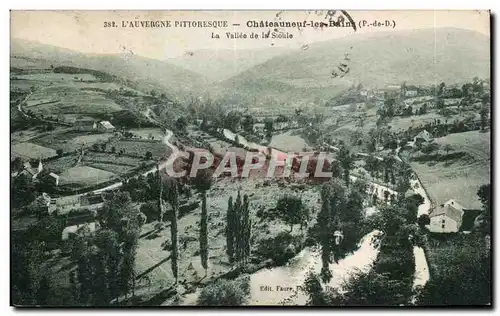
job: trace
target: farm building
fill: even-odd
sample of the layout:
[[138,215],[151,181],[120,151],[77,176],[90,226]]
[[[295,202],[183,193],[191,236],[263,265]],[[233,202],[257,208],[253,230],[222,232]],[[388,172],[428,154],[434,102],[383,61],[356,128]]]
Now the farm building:
[[418,95],[418,91],[416,90],[406,90],[404,95],[407,97],[416,97]]
[[102,121],[98,123],[97,129],[101,132],[112,132],[116,129],[115,128],[109,121]]
[[59,176],[56,174],[52,172],[49,175],[48,179],[56,186],[60,185],[59,184]]
[[43,165],[40,159],[39,162],[39,163],[37,168],[33,168],[29,162],[24,163],[23,166],[23,170],[14,175],[16,176],[23,175],[34,180],[35,180],[42,170],[43,172]]
[[442,233],[453,233],[458,232],[462,223],[462,217],[464,213],[463,208],[460,204],[452,199],[450,200],[430,214],[430,222],[429,229],[431,232]]
[[55,214],[60,215],[68,214],[73,211],[83,210],[84,209],[93,211],[98,209],[102,207],[104,203],[102,196],[98,194],[87,194],[89,195],[73,196],[63,197],[55,199],[52,199],[49,208],[49,214],[56,212]]
[[86,235],[92,234],[97,230],[98,226],[98,224],[94,222],[90,223],[78,224],[77,225],[69,226],[64,229],[62,233],[61,239],[64,241],[70,239],[72,236],[81,235],[85,236]]
[[421,143],[428,143],[432,141],[433,139],[432,135],[426,130],[422,130],[416,137],[415,135],[414,141],[416,144]]
[[453,199],[450,199],[435,211],[430,214],[430,220],[429,231],[437,233],[453,233],[461,231],[471,231],[474,227],[476,219],[481,214],[481,210],[471,209],[467,209]]

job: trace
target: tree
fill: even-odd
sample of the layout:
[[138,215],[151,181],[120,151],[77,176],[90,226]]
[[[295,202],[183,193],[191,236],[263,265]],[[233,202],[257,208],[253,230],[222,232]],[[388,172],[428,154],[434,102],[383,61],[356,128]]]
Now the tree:
[[354,159],[350,151],[346,145],[342,145],[339,150],[338,157],[338,159],[342,168],[343,172],[344,180],[348,188],[350,181],[350,171],[354,166]]
[[351,252],[357,249],[359,240],[364,233],[360,228],[363,217],[363,197],[366,193],[365,184],[355,182],[350,188],[346,188],[345,184],[339,179],[334,179],[324,184],[321,189],[321,197],[322,205],[318,217],[317,223],[312,229],[311,237],[319,243],[321,247],[322,268],[321,273],[321,277],[325,283],[331,278],[331,273],[329,270],[329,265],[333,259],[337,262]]
[[444,94],[445,88],[445,83],[443,82],[441,82],[438,87],[437,95],[440,96]]
[[433,142],[428,144],[423,147],[422,146],[421,152],[428,155],[439,149],[439,145],[435,142]]
[[430,224],[430,218],[428,214],[422,214],[418,219],[418,225],[422,228],[426,227],[425,226]]
[[231,263],[235,261],[238,263],[245,264],[250,254],[251,221],[249,215],[249,201],[247,195],[243,196],[243,202],[239,190],[234,204],[231,196],[228,202],[228,213],[227,217],[228,219],[226,232],[227,244],[227,253]]
[[230,264],[231,263],[232,263],[234,259],[234,246],[235,235],[238,233],[234,231],[236,218],[235,217],[235,212],[233,208],[233,200],[232,196],[230,196],[228,202],[228,206],[226,220],[226,252],[228,256]]
[[290,225],[290,233],[293,229],[293,224],[301,224],[301,228],[309,216],[309,211],[307,207],[303,203],[300,197],[286,195],[279,199],[277,203],[276,209],[281,219],[285,222]]
[[61,156],[63,153],[63,149],[60,148],[56,150],[56,154],[59,156]]
[[481,185],[477,192],[478,197],[482,204],[484,209],[489,211],[490,210],[491,202],[491,185],[489,184],[484,184],[486,185]]
[[150,160],[152,159],[152,155],[151,151],[147,151],[145,154],[145,158],[146,160]]
[[202,306],[239,306],[244,305],[247,301],[248,290],[244,285],[237,281],[234,281],[222,279],[218,279],[217,281],[203,288],[199,296],[197,301],[197,305]]
[[27,205],[32,202],[36,198],[37,192],[31,178],[24,174],[21,174],[15,177],[11,183],[11,198],[13,207],[19,207]]
[[271,118],[266,118],[264,121],[264,128],[266,135],[267,138],[271,138],[272,137],[273,127],[274,122],[273,121]]
[[179,258],[178,249],[178,228],[177,221],[179,206],[179,196],[178,187],[179,185],[176,179],[172,178],[167,179],[165,187],[168,193],[166,195],[168,201],[172,207],[172,211],[170,215],[171,227],[171,241],[172,245],[171,258],[171,267],[175,280],[176,285],[178,281],[178,256]]
[[242,113],[239,111],[233,110],[223,117],[223,127],[233,131],[236,131],[240,125],[242,117]]
[[114,146],[111,147],[111,152],[114,154],[116,151],[116,147]]
[[36,240],[30,241],[26,240],[23,238],[19,238],[19,240],[13,240],[11,256],[12,264],[11,266],[12,270],[11,277],[13,290],[12,293],[12,302],[16,305],[31,305],[36,304],[36,293],[39,287],[39,282],[41,278],[41,273],[40,268],[43,258],[43,247],[41,242]]
[[185,117],[184,116],[180,116],[176,121],[175,125],[178,132],[184,134],[188,131],[187,130],[188,123]]
[[242,122],[242,127],[244,131],[248,133],[252,133],[253,131],[253,127],[255,122],[254,118],[250,115],[245,115]]
[[207,200],[206,193],[210,188],[213,182],[213,171],[209,169],[203,169],[198,171],[194,180],[194,185],[196,189],[200,192],[202,199],[202,209],[200,223],[200,253],[201,261],[202,265],[206,272],[208,267],[208,233]]
[[100,147],[101,145],[101,151],[104,152],[106,151],[107,144],[105,143],[101,143]]
[[482,105],[480,111],[480,118],[481,130],[484,131],[487,125],[488,116],[489,112],[489,107],[486,105]]

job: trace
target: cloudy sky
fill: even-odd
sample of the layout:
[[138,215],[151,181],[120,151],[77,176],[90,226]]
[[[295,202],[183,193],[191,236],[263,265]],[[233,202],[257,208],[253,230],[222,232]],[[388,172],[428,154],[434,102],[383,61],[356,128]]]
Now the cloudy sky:
[[[319,29],[307,28],[300,31],[296,29],[287,30],[295,37],[291,39],[274,40],[250,39],[242,40],[226,39],[226,32],[243,32],[248,34],[253,31],[260,34],[269,28],[246,28],[247,21],[277,21],[277,11],[11,11],[11,37],[36,41],[87,53],[110,54],[131,51],[139,55],[159,59],[166,59],[201,49],[243,49],[271,47],[298,47],[314,42],[328,40],[349,35],[354,33],[353,28],[331,28]],[[451,27],[468,29],[490,36],[489,12],[485,11],[348,11],[352,18],[356,21],[366,20],[369,24],[374,21],[395,20],[396,28],[359,28],[357,33],[370,33],[438,27]],[[223,29],[201,28],[104,28],[104,21],[114,21],[120,25],[122,21],[135,21],[138,20],[204,21],[217,20],[228,21],[229,27]],[[301,21],[305,20],[324,21],[326,11],[319,13],[300,11],[284,11],[279,16],[283,21]],[[220,39],[211,39],[212,32],[220,34]],[[234,22],[241,26],[233,26]]]

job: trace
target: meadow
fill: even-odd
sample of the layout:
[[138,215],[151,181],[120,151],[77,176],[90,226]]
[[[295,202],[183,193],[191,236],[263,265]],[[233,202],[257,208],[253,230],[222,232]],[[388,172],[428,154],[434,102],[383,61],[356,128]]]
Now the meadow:
[[451,146],[450,155],[456,152],[462,152],[458,158],[448,159],[441,161],[414,161],[410,160],[411,167],[416,172],[430,196],[431,200],[437,205],[443,204],[450,199],[454,199],[467,208],[481,208],[481,204],[477,197],[477,191],[481,185],[490,183],[491,161],[490,136],[490,132],[484,133],[477,131],[471,131],[469,132],[452,134],[436,139],[435,142],[441,145],[440,155],[446,154],[444,150],[443,146],[447,144]]
[[123,139],[121,140],[113,140],[108,144],[108,148],[114,147],[117,153],[122,149],[126,155],[130,155],[143,158],[148,151],[152,153],[152,158],[165,158],[170,155],[171,151],[163,142],[157,141],[153,141],[134,139]]
[[108,133],[96,134],[90,134],[74,131],[63,133],[51,133],[42,137],[31,140],[35,143],[39,145],[54,149],[54,150],[61,149],[65,152],[70,152],[75,151],[80,149],[82,145],[85,147],[89,147],[96,143],[107,141],[114,135]]
[[11,157],[18,157],[26,159],[43,159],[53,157],[57,155],[56,150],[32,143],[26,142],[24,143],[20,143],[11,145]]

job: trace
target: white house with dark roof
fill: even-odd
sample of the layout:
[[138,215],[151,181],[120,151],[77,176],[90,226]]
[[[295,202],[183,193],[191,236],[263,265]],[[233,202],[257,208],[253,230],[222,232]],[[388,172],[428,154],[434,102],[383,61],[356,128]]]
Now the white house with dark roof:
[[451,199],[433,211],[430,215],[430,222],[429,229],[431,232],[442,233],[454,233],[459,231],[462,224],[462,217],[464,213],[464,208],[459,203],[452,199]]

